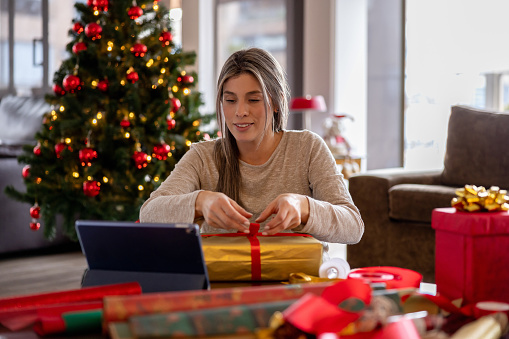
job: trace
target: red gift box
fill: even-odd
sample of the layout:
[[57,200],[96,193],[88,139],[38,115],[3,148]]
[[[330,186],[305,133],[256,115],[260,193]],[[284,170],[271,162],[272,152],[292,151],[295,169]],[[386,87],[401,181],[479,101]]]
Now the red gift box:
[[437,287],[437,292],[451,300],[463,298],[465,303],[472,303],[480,301],[496,301],[509,302],[509,250],[509,215],[508,211],[500,212],[463,212],[457,211],[453,208],[438,208],[432,212],[432,226],[435,230],[436,238],[435,269],[435,280]]

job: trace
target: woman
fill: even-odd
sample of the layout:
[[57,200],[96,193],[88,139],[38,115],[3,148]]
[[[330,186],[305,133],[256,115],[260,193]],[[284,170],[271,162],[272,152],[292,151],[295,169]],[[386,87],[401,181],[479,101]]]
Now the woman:
[[263,49],[252,48],[236,52],[225,62],[218,80],[216,104],[217,118],[224,138],[194,144],[175,167],[170,175],[142,206],[140,213],[140,222],[192,222],[201,223],[201,231],[205,233],[248,231],[249,225],[252,221],[262,224],[262,233],[270,235],[289,230],[308,233],[322,241],[345,243],[357,243],[363,235],[364,226],[358,210],[354,205],[333,157],[323,140],[317,135],[309,131],[290,131],[284,129],[287,123],[289,90],[284,71],[275,59]]

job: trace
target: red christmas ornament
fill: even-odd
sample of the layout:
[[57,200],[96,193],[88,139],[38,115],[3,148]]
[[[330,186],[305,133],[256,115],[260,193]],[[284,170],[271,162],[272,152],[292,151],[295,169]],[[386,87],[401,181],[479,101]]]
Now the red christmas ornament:
[[66,93],[64,89],[58,84],[54,84],[53,86],[53,90],[56,95],[62,96]]
[[148,165],[148,161],[147,160],[148,156],[146,153],[142,152],[135,151],[133,156],[132,157],[134,161],[137,168],[140,169],[147,166]]
[[93,197],[98,195],[100,191],[100,184],[96,181],[85,181],[83,184],[83,191],[86,196]]
[[65,90],[68,92],[74,93],[76,91],[81,89],[81,79],[77,76],[69,74],[70,75],[65,76],[62,83]]
[[82,42],[78,42],[73,45],[72,50],[74,54],[78,54],[80,51],[84,51],[87,50],[87,46],[86,43]]
[[168,126],[168,130],[172,130],[176,125],[176,121],[174,119],[170,118],[168,118],[167,121]]
[[91,7],[93,4],[93,0],[87,0],[87,6]]
[[22,170],[22,174],[23,178],[27,178],[30,174],[30,165],[25,165]]
[[102,28],[99,24],[93,22],[88,24],[85,27],[85,32],[86,36],[92,39],[92,40],[99,39],[101,38]]
[[122,128],[126,128],[131,126],[129,125],[131,125],[129,120],[127,118],[123,118],[125,119],[121,120],[120,125]]
[[140,7],[136,6],[132,6],[128,11],[128,13],[127,13],[130,19],[134,20],[139,18],[139,17],[143,15],[143,11]]
[[61,152],[67,148],[69,147],[64,143],[60,142],[62,143],[57,143],[54,148],[55,148],[55,151],[57,158],[61,158]]
[[89,2],[89,6],[92,7],[93,10],[104,11],[108,11],[108,5],[109,7],[108,0],[93,0]]
[[40,207],[36,204],[30,208],[30,216],[35,219],[36,219],[40,218]]
[[135,43],[130,49],[131,52],[137,57],[144,57],[147,51],[147,46],[143,44],[139,43]]
[[159,37],[159,41],[161,41],[163,46],[169,46],[173,38],[171,33],[168,31],[162,31]]
[[158,160],[165,160],[168,158],[168,154],[171,150],[171,147],[167,144],[163,142],[163,143],[154,146],[153,151],[153,152],[155,156]]
[[138,81],[139,79],[138,73],[134,71],[128,71],[127,76],[126,75],[127,80],[134,84],[134,83]]
[[91,166],[91,161],[92,161],[98,157],[97,151],[91,148],[87,147],[85,148],[80,150],[79,153],[79,158],[81,162],[82,166]]
[[188,75],[182,75],[184,76],[179,76],[177,79],[178,82],[181,82],[185,84],[189,84],[194,82],[194,78],[192,76]]
[[40,223],[36,222],[31,222],[29,226],[31,230],[36,231],[40,228]]
[[180,108],[181,107],[181,103],[179,99],[177,98],[172,97],[171,99],[170,97],[171,105],[171,110],[169,110],[173,113],[176,113]]
[[106,79],[98,82],[97,87],[100,91],[105,92],[108,90],[109,85],[109,81]]
[[39,143],[34,147],[33,152],[36,156],[40,156],[41,152],[41,146]]
[[73,28],[72,28],[74,32],[75,32],[79,35],[80,34],[84,31],[84,27],[83,26],[80,22],[76,22],[75,24],[74,22]]

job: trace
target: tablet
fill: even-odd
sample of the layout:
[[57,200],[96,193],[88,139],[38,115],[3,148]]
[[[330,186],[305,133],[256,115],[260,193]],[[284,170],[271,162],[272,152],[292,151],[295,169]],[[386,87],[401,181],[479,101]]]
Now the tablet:
[[136,281],[140,284],[143,292],[154,292],[205,289],[211,288],[202,249],[199,228],[196,224],[177,223],[173,224],[141,223],[113,221],[78,220],[75,225],[82,252],[86,257],[88,269],[84,275],[82,282],[83,287],[129,282]]

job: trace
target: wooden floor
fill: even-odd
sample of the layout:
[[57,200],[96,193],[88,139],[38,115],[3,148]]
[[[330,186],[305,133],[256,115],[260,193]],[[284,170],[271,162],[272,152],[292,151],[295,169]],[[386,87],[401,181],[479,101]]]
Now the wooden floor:
[[[0,257],[0,298],[39,293],[79,289],[83,273],[87,266],[86,260],[80,250],[67,250],[63,253],[36,253],[4,258]],[[336,244],[331,244],[329,251],[331,257],[346,258],[346,245]]]
[[5,258],[0,258],[0,298],[38,293],[50,292],[74,289],[79,289],[82,275],[87,266],[85,256],[79,251],[72,251],[63,253],[37,254]]

